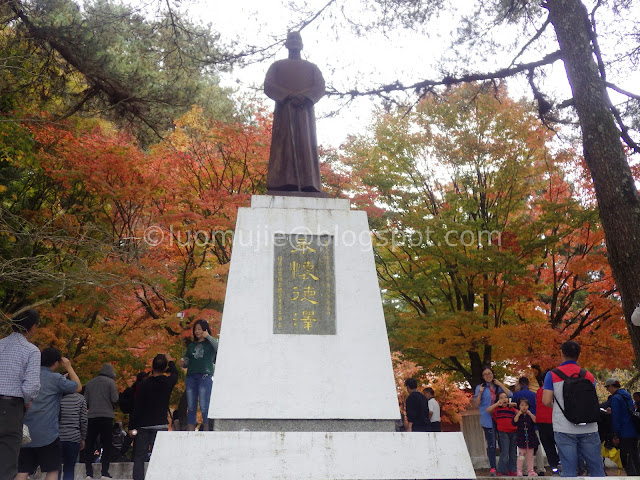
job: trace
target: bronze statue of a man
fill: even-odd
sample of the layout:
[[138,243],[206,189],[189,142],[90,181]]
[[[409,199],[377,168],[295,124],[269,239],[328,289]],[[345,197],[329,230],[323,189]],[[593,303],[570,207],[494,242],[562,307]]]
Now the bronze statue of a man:
[[300,53],[303,47],[302,40],[299,32],[289,32],[285,45],[290,54],[287,59],[277,61],[271,65],[266,75],[264,86],[265,93],[276,102],[275,106],[270,155],[267,178],[267,187],[269,192],[288,191],[321,192],[321,186],[315,123],[314,105],[325,93],[325,85],[323,77],[317,66],[310,62],[301,59]]

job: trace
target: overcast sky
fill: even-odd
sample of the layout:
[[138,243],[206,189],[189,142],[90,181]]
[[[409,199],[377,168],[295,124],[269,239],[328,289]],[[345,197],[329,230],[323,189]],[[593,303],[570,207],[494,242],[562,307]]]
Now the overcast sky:
[[[340,89],[359,85],[363,86],[387,82],[400,78],[408,82],[422,79],[443,47],[443,41],[435,35],[429,39],[395,31],[392,37],[386,37],[382,34],[369,32],[364,37],[359,37],[345,29],[335,32],[326,22],[314,23],[305,28],[302,33],[304,45],[303,58],[317,64],[323,73],[326,83]],[[240,0],[236,2],[198,2],[191,13],[208,22],[226,38],[237,38],[243,43],[257,45],[267,45],[285,36],[289,26],[299,18],[282,0]],[[320,144],[338,146],[348,134],[361,132],[370,123],[372,110],[378,99],[362,98],[341,109],[342,102],[326,97],[316,104],[318,139]],[[226,85],[242,89],[261,89],[265,73],[271,61],[242,68],[237,68],[230,74],[222,74],[222,81]],[[277,52],[273,60],[287,57],[287,50],[283,46]],[[310,5],[323,6],[327,0],[310,0]],[[262,94],[262,100],[270,106],[274,103]],[[415,70],[414,65],[420,65],[420,70]],[[442,28],[451,26],[443,22]]]
[[[424,32],[389,31],[385,34],[378,31],[370,31],[358,37],[344,25],[335,26],[330,19],[314,22],[302,31],[304,46],[303,57],[319,66],[328,85],[342,91],[357,86],[364,87],[392,82],[398,79],[407,84],[426,79],[442,78],[443,74],[437,71],[436,62],[446,53],[458,22],[457,14],[472,12],[473,0],[457,0],[453,3],[455,10],[431,20]],[[238,39],[241,44],[265,46],[285,37],[289,27],[301,19],[300,15],[288,7],[286,0],[237,0],[233,2],[205,0],[196,0],[189,7],[190,15],[206,23],[211,22],[213,29],[219,31],[225,39]],[[337,146],[350,134],[362,133],[371,120],[371,112],[380,99],[362,98],[343,108],[337,100],[325,96],[316,106],[319,144]],[[223,84],[247,91],[261,89],[265,73],[271,61],[286,57],[288,51],[283,46],[270,61],[241,68],[237,68],[231,73],[222,75]],[[546,78],[538,80],[542,91],[555,90],[561,100],[568,98],[570,93],[562,62],[556,62],[547,72]],[[478,62],[478,71],[490,71],[497,67],[505,67],[511,59],[507,54],[484,57],[474,51],[466,52],[470,62]],[[513,97],[531,96],[525,77],[509,80],[510,91]],[[518,36],[520,26],[509,27],[501,26],[496,41],[506,44]],[[533,49],[518,60],[524,62],[539,58],[542,53]],[[326,4],[327,0],[307,0],[308,5],[317,9]],[[630,90],[636,88],[633,80],[619,81]],[[264,94],[258,96],[270,107],[273,103]],[[341,3],[354,8],[361,2],[352,1]],[[549,42],[552,48],[558,48],[553,35],[554,42]],[[336,116],[327,116],[337,111]]]

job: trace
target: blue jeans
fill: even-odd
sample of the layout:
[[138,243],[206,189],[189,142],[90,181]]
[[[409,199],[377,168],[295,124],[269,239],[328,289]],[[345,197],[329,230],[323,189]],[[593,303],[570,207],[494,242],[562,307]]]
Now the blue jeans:
[[510,432],[510,433],[498,431],[498,438],[500,449],[500,454],[497,471],[506,475],[510,472],[516,472],[517,464],[516,465],[517,457],[516,432]]
[[487,455],[491,469],[496,469],[496,453],[495,455],[496,447],[496,431],[495,427],[491,428],[483,427],[486,442],[487,446]]
[[59,473],[58,479],[62,478],[64,480],[74,480],[75,465],[76,465],[81,444],[76,442],[65,441],[61,441],[62,453],[62,467],[63,474]]
[[208,411],[212,386],[212,376],[207,374],[192,374],[186,376],[187,413],[187,423],[193,425],[197,424],[197,419],[196,415],[199,402],[204,423],[208,422]]
[[601,452],[600,438],[598,432],[581,434],[569,434],[558,432],[554,432],[554,436],[562,468],[562,477],[576,477],[577,471],[578,459],[581,458],[585,460],[587,465],[587,469],[591,477],[605,477]]

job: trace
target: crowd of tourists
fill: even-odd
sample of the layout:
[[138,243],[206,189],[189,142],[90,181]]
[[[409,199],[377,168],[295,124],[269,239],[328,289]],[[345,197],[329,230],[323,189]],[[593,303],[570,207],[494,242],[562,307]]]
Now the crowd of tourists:
[[[56,348],[50,347],[40,350],[30,342],[38,327],[40,315],[34,310],[27,310],[12,318],[13,333],[0,340],[0,480],[25,480],[39,468],[45,475],[45,480],[73,480],[79,455],[85,463],[87,478],[92,478],[94,461],[99,457],[102,478],[111,478],[109,467],[112,459],[124,460],[126,452],[133,445],[133,480],[143,480],[145,475],[144,464],[148,459],[158,431],[169,430],[170,415],[169,404],[172,391],[178,380],[178,369],[170,353],[157,354],[153,359],[150,372],[140,372],[133,384],[120,394],[115,386],[116,373],[112,365],[105,363],[98,375],[83,386],[70,361]],[[186,369],[186,390],[178,410],[186,411],[186,430],[195,430],[197,426],[197,410],[199,406],[203,420],[200,430],[208,430],[208,409],[218,344],[205,320],[197,320],[193,326],[193,339],[179,365]],[[124,433],[121,422],[114,422],[117,407],[129,415],[128,433]]]
[[[618,467],[618,475],[624,470],[628,476],[640,475],[639,441],[640,437],[640,392],[630,393],[622,387],[618,379],[608,378],[603,385],[610,395],[606,401],[600,403],[597,396],[595,376],[577,364],[581,349],[580,345],[572,340],[561,344],[562,364],[545,373],[543,385],[534,392],[530,388],[529,377],[521,377],[513,390],[496,378],[490,365],[483,366],[481,370],[483,381],[476,386],[472,404],[480,411],[480,422],[484,432],[490,469],[489,476],[525,476],[533,477],[547,474],[541,447],[542,445],[552,474],[572,477],[587,475],[598,477],[605,476],[604,461],[610,458]],[[409,394],[405,402],[407,431],[419,432],[440,431],[440,408],[433,396],[433,389],[427,388],[420,394],[416,379],[410,378],[404,382]],[[496,454],[498,447],[500,453],[498,459]]]
[[[630,476],[640,475],[640,459],[638,445],[640,426],[635,424],[640,418],[636,413],[639,409],[640,393],[631,394],[622,387],[618,379],[610,378],[603,383],[610,395],[605,402],[599,403],[595,387],[595,377],[577,364],[581,349],[579,344],[569,340],[561,345],[562,364],[545,374],[543,385],[535,393],[529,389],[529,380],[526,376],[519,379],[517,391],[513,392],[495,377],[491,366],[484,366],[482,370],[483,382],[476,387],[472,405],[479,407],[481,424],[484,431],[491,476],[522,476],[525,471],[529,477],[546,474],[540,447],[541,443],[553,474],[569,477],[588,474],[595,477],[605,476],[604,458],[611,459]],[[501,451],[496,464],[496,441]]]
[[[144,480],[144,463],[149,457],[158,431],[168,430],[171,419],[169,408],[170,396],[178,380],[178,369],[170,353],[157,354],[153,359],[150,372],[140,372],[132,385],[119,394],[115,384],[116,373],[112,365],[105,363],[96,377],[83,384],[69,361],[54,346],[40,350],[30,342],[38,327],[39,315],[35,310],[27,310],[12,318],[13,333],[0,340],[0,480],[25,480],[39,468],[48,480],[72,480],[79,454],[85,463],[87,478],[92,478],[96,456],[100,457],[101,477],[110,478],[109,467],[112,459],[123,460],[133,443],[133,479]],[[544,449],[552,473],[568,477],[587,474],[597,477],[604,476],[603,458],[611,459],[630,476],[640,475],[638,440],[640,429],[640,392],[630,395],[614,377],[603,383],[610,395],[606,402],[598,403],[594,375],[578,365],[580,346],[572,340],[561,345],[562,364],[545,374],[543,385],[534,393],[529,387],[529,378],[521,377],[513,391],[495,377],[491,366],[482,367],[482,382],[475,389],[473,405],[478,408],[486,442],[491,476],[538,476],[546,473],[540,446]],[[174,429],[197,429],[197,411],[199,406],[203,420],[199,430],[208,430],[208,409],[218,344],[205,320],[197,320],[192,327],[193,339],[179,365],[186,370],[185,393],[173,415]],[[419,392],[416,379],[407,379],[406,430],[413,432],[441,432],[440,407],[430,386]],[[114,419],[117,407],[129,417],[128,433]],[[497,443],[500,453],[496,460]]]

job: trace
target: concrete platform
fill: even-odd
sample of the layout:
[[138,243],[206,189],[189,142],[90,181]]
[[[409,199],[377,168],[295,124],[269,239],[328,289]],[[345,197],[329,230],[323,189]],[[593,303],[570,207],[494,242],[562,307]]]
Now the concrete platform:
[[145,480],[209,480],[213,478],[221,480],[357,480],[413,480],[422,478],[439,479],[468,479],[476,477],[460,432],[430,433],[358,432],[159,432]]

